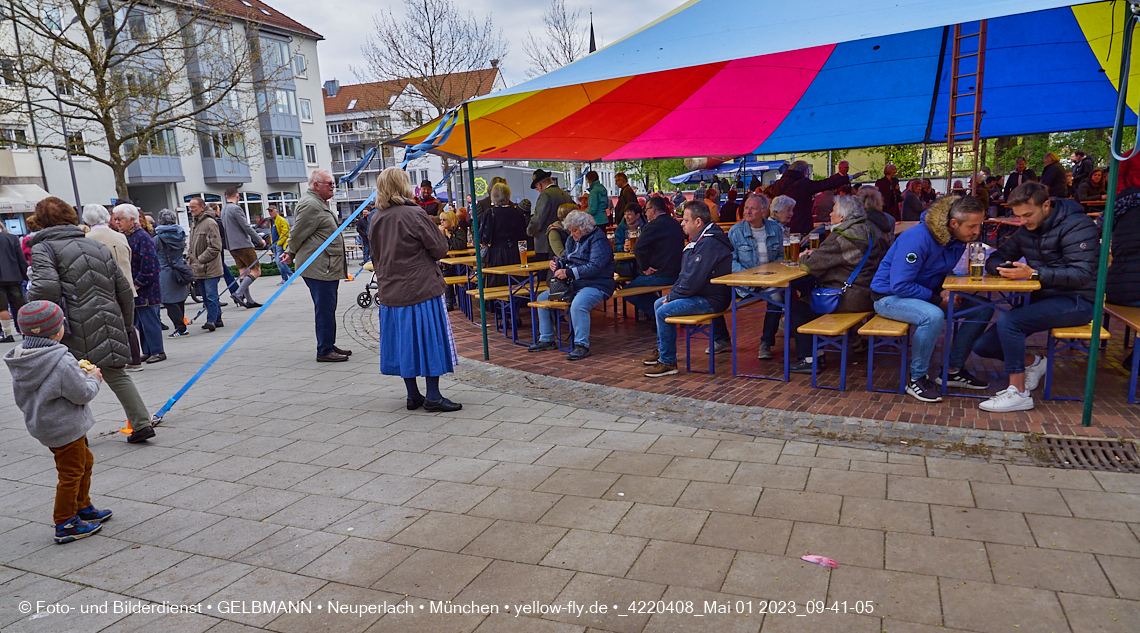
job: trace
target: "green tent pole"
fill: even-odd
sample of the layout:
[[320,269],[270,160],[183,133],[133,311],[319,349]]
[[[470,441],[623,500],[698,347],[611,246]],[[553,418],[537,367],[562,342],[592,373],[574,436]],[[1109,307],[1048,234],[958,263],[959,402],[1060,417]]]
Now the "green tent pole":
[[468,170],[471,198],[469,213],[472,222],[473,240],[475,246],[476,268],[476,278],[477,282],[484,360],[489,360],[489,352],[484,295],[484,288],[482,272],[481,247],[480,243],[477,213],[477,196],[475,190],[475,184],[470,127],[467,102],[462,104],[466,141]]
[[[1116,157],[1124,155],[1122,146],[1124,126],[1133,34],[1137,21],[1137,5],[1130,2],[1128,17],[1125,24],[1121,53],[1121,70],[1118,82],[1118,101],[1113,136],[1110,142],[1111,161],[1101,241],[1088,365],[1082,416],[1082,426],[1087,427],[1091,425],[1094,394],[1100,343],[1100,334],[1103,317],[1104,296],[1106,289],[1107,273],[1120,162]],[[1140,150],[1134,147],[1133,152]]]

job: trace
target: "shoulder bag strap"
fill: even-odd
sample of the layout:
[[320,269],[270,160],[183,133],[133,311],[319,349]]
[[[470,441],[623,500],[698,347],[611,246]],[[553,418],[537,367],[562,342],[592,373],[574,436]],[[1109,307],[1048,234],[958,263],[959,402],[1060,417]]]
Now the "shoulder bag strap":
[[868,239],[869,244],[867,249],[858,265],[851,274],[845,283],[844,290],[850,287],[854,282],[869,258],[869,256],[874,247],[874,235],[872,231]]

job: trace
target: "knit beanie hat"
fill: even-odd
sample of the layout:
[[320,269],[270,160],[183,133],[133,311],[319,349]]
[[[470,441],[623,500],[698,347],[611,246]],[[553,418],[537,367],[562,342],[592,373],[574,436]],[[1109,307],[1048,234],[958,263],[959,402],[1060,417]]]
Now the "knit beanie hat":
[[17,322],[21,332],[31,336],[48,337],[54,334],[63,326],[65,316],[59,305],[49,301],[38,300],[29,302],[20,308],[17,317]]

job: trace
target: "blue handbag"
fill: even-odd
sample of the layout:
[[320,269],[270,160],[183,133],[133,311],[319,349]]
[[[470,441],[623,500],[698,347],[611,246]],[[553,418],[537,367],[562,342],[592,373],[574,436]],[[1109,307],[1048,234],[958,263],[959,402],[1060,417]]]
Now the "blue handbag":
[[842,288],[816,288],[812,290],[809,303],[811,309],[815,314],[823,315],[833,313],[838,307],[846,290],[852,285],[866,263],[874,246],[872,235],[867,250],[861,260],[849,277]]

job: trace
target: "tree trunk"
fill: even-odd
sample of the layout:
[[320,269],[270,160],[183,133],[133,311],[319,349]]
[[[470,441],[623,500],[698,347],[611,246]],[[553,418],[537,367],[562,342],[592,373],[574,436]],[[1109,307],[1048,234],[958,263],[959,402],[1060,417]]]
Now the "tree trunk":
[[128,190],[127,177],[126,178],[127,165],[117,163],[112,166],[115,182],[116,196],[120,199],[130,199]]

